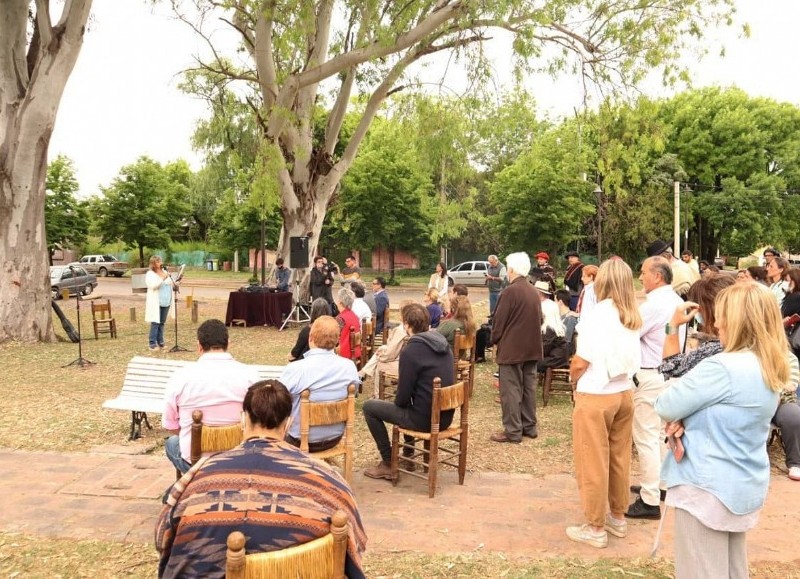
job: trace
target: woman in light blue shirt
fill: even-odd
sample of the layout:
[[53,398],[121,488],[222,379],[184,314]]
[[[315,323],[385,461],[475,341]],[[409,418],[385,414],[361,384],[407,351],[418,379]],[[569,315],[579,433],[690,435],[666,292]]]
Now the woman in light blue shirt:
[[[768,491],[770,474],[766,443],[772,417],[778,405],[779,393],[789,380],[788,347],[776,301],[768,289],[754,283],[734,284],[718,294],[715,307],[715,321],[723,351],[703,361],[659,395],[653,407],[667,423],[667,433],[675,436],[670,442],[677,450],[666,458],[661,475],[668,488],[667,505],[676,508],[675,533],[676,578],[748,577],[745,533],[755,526]],[[683,323],[695,316],[696,304],[687,304]]]

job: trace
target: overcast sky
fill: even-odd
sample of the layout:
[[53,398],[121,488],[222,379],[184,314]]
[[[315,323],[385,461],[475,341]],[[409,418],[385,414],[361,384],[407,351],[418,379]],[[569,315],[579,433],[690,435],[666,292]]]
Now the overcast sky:
[[[111,182],[122,166],[132,163],[143,154],[162,162],[185,158],[197,169],[200,165],[200,156],[191,150],[190,139],[196,121],[207,113],[204,104],[180,92],[177,87],[180,70],[192,65],[192,56],[202,48],[188,27],[170,18],[165,6],[152,12],[144,0],[94,0],[93,15],[78,62],[65,90],[50,147],[50,158],[63,153],[75,162],[82,195],[92,195]],[[749,23],[752,31],[751,39],[739,38],[738,28],[715,34],[727,46],[725,59],[710,56],[691,67],[695,86],[738,86],[754,96],[765,96],[800,105],[800,81],[797,76],[795,36],[797,24],[800,20],[800,0],[737,0],[739,19]],[[581,89],[577,81],[568,79],[555,83],[550,79],[536,79],[528,83],[542,111],[553,117],[568,114],[582,103]],[[447,84],[456,88],[463,85],[457,77],[449,78]],[[666,90],[654,87],[652,91],[667,95]]]

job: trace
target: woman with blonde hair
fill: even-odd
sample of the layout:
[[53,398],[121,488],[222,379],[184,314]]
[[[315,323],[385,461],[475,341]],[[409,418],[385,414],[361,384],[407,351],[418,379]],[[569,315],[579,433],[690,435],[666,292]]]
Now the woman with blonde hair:
[[582,316],[576,330],[580,337],[570,367],[570,379],[577,384],[573,414],[573,449],[577,481],[586,524],[566,528],[567,535],[571,540],[600,548],[607,547],[608,533],[621,538],[626,536],[627,526],[624,515],[628,507],[629,493],[633,418],[632,377],[640,365],[639,329],[642,324],[634,292],[632,270],[621,259],[610,259],[600,266],[594,284],[598,302],[590,316]]
[[[771,420],[779,402],[779,395],[791,382],[788,344],[785,337],[780,312],[772,293],[758,283],[735,283],[719,293],[715,305],[715,325],[722,348],[721,352],[703,360],[659,395],[653,407],[668,424],[667,430],[674,453],[668,456],[662,468],[662,478],[668,487],[667,504],[676,508],[675,536],[676,577],[747,577],[746,531],[755,526],[769,487],[770,467],[766,446]],[[696,315],[698,304],[687,302],[673,317],[674,322],[686,323]]]
[[472,308],[469,299],[465,296],[455,296],[450,303],[451,317],[441,323],[437,329],[447,340],[451,347],[454,346],[455,334],[458,329],[471,340],[475,336],[477,329],[473,316]]
[[438,293],[441,307],[444,312],[448,312],[450,309],[449,298],[449,279],[447,268],[444,262],[439,261],[435,267],[435,271],[430,277],[428,287],[430,289],[435,289]]
[[439,302],[439,294],[437,290],[433,288],[428,288],[423,297],[423,302],[430,316],[430,328],[434,329],[438,327],[442,316],[442,308]]

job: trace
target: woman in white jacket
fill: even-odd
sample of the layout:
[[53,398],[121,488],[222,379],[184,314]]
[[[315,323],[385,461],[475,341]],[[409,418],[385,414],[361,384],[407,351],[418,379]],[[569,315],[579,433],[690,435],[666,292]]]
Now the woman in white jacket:
[[145,312],[145,321],[150,323],[149,346],[151,351],[164,348],[164,327],[173,298],[173,280],[163,266],[161,256],[153,255],[149,261],[149,269],[145,277],[145,281],[147,288]]

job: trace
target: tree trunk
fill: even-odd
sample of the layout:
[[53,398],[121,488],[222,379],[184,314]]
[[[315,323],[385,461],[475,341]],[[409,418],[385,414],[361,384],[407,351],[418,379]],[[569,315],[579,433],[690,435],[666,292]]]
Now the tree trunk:
[[51,25],[48,2],[41,3],[37,12],[33,35],[28,39],[28,8],[31,3],[26,0],[4,1],[0,5],[0,237],[0,341],[15,340],[26,342],[55,340],[51,318],[48,252],[45,228],[44,206],[48,147],[64,88],[79,54],[92,0],[75,0],[66,3],[57,26]]

